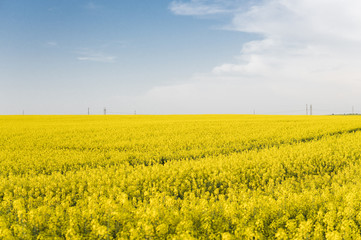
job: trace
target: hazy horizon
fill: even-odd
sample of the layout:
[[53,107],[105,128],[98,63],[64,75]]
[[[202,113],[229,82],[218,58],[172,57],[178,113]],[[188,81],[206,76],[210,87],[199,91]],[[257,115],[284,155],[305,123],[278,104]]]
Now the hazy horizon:
[[0,0],[0,115],[41,115],[86,115],[89,107],[91,114],[102,114],[105,106],[109,114],[165,114],[286,114],[305,115],[307,105],[313,104],[313,115],[361,113],[361,17],[358,12],[361,2],[333,0],[300,0],[296,2],[289,0],[187,0],[134,1],[130,0],[116,1],[50,1]]

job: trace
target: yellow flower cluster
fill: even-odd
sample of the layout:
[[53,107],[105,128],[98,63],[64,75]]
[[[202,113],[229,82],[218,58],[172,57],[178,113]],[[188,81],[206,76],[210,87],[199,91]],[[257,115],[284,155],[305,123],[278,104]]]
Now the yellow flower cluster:
[[0,239],[326,239],[358,239],[361,235],[361,122],[358,116],[278,116],[238,115],[192,115],[184,116],[0,116]]

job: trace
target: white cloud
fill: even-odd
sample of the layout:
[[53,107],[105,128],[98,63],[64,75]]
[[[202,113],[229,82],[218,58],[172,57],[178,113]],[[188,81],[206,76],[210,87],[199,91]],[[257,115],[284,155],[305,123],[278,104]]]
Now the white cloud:
[[170,4],[170,10],[174,13],[178,15],[207,15],[221,13],[229,12],[229,10],[225,9],[222,5],[216,4],[207,5],[200,1],[191,1],[190,3],[186,3],[177,1],[178,2],[174,1]]
[[81,51],[77,54],[81,55],[76,58],[80,61],[90,61],[97,62],[110,63],[115,62],[115,61],[117,57],[115,56],[109,55],[104,53],[100,51],[96,51],[88,49],[84,49],[86,50]]
[[183,15],[202,16],[218,14],[228,14],[243,10],[247,6],[253,3],[253,0],[248,1],[240,0],[192,0],[188,2],[180,1],[172,1],[169,8],[174,14],[179,15]]
[[[200,16],[224,13],[229,14],[232,20],[225,28],[236,31],[260,34],[264,39],[251,41],[244,45],[239,55],[234,59],[215,67],[208,73],[201,76],[195,76],[185,84],[169,86],[159,86],[149,91],[140,105],[154,103],[160,108],[168,109],[168,103],[174,106],[181,105],[184,112],[202,109],[212,112],[221,112],[225,109],[247,112],[252,105],[266,110],[277,112],[281,105],[286,103],[291,107],[312,102],[316,110],[318,105],[325,109],[322,113],[329,113],[343,110],[334,106],[347,106],[361,101],[361,31],[361,16],[358,11],[361,7],[361,2],[352,0],[297,0],[267,0],[255,2],[250,6],[242,5],[241,1],[193,0],[188,2],[173,2],[170,6],[170,10],[179,15],[189,15]],[[261,107],[268,105],[272,107]]]

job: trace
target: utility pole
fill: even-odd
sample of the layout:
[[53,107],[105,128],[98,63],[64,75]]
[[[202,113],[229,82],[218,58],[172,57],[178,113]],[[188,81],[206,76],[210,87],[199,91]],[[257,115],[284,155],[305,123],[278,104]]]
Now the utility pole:
[[352,114],[354,114],[354,106],[352,106]]
[[90,115],[90,108],[88,106],[88,115]]
[[104,115],[106,115],[106,108],[104,106]]
[[312,104],[310,104],[310,115],[312,115]]
[[308,104],[306,104],[306,115],[308,115]]
[[23,109],[22,115],[26,115],[24,113],[24,111]]
[[255,112],[255,108],[253,111],[254,116],[256,113]]
[[136,115],[136,109],[134,112],[134,115]]

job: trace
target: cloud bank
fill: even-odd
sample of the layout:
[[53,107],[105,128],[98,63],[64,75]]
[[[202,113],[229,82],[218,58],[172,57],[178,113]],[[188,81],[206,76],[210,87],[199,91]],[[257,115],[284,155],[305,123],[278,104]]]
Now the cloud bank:
[[244,44],[237,57],[214,68],[207,73],[195,75],[185,83],[169,86],[159,86],[152,89],[145,95],[138,98],[137,105],[142,106],[146,109],[158,109],[162,112],[172,112],[172,109],[179,109],[178,113],[251,113],[254,108],[259,109],[259,113],[276,113],[285,110],[296,113],[303,114],[302,106],[308,103],[314,104],[314,112],[321,114],[344,112],[354,104],[361,112],[361,16],[358,11],[361,7],[361,2],[352,0],[300,0],[296,1],[288,0],[277,0],[253,1],[246,5],[244,1],[200,0],[190,1],[173,1],[168,8],[176,15],[199,16],[212,16],[222,14],[227,14],[231,20],[223,29],[261,35],[261,39],[252,41]]

